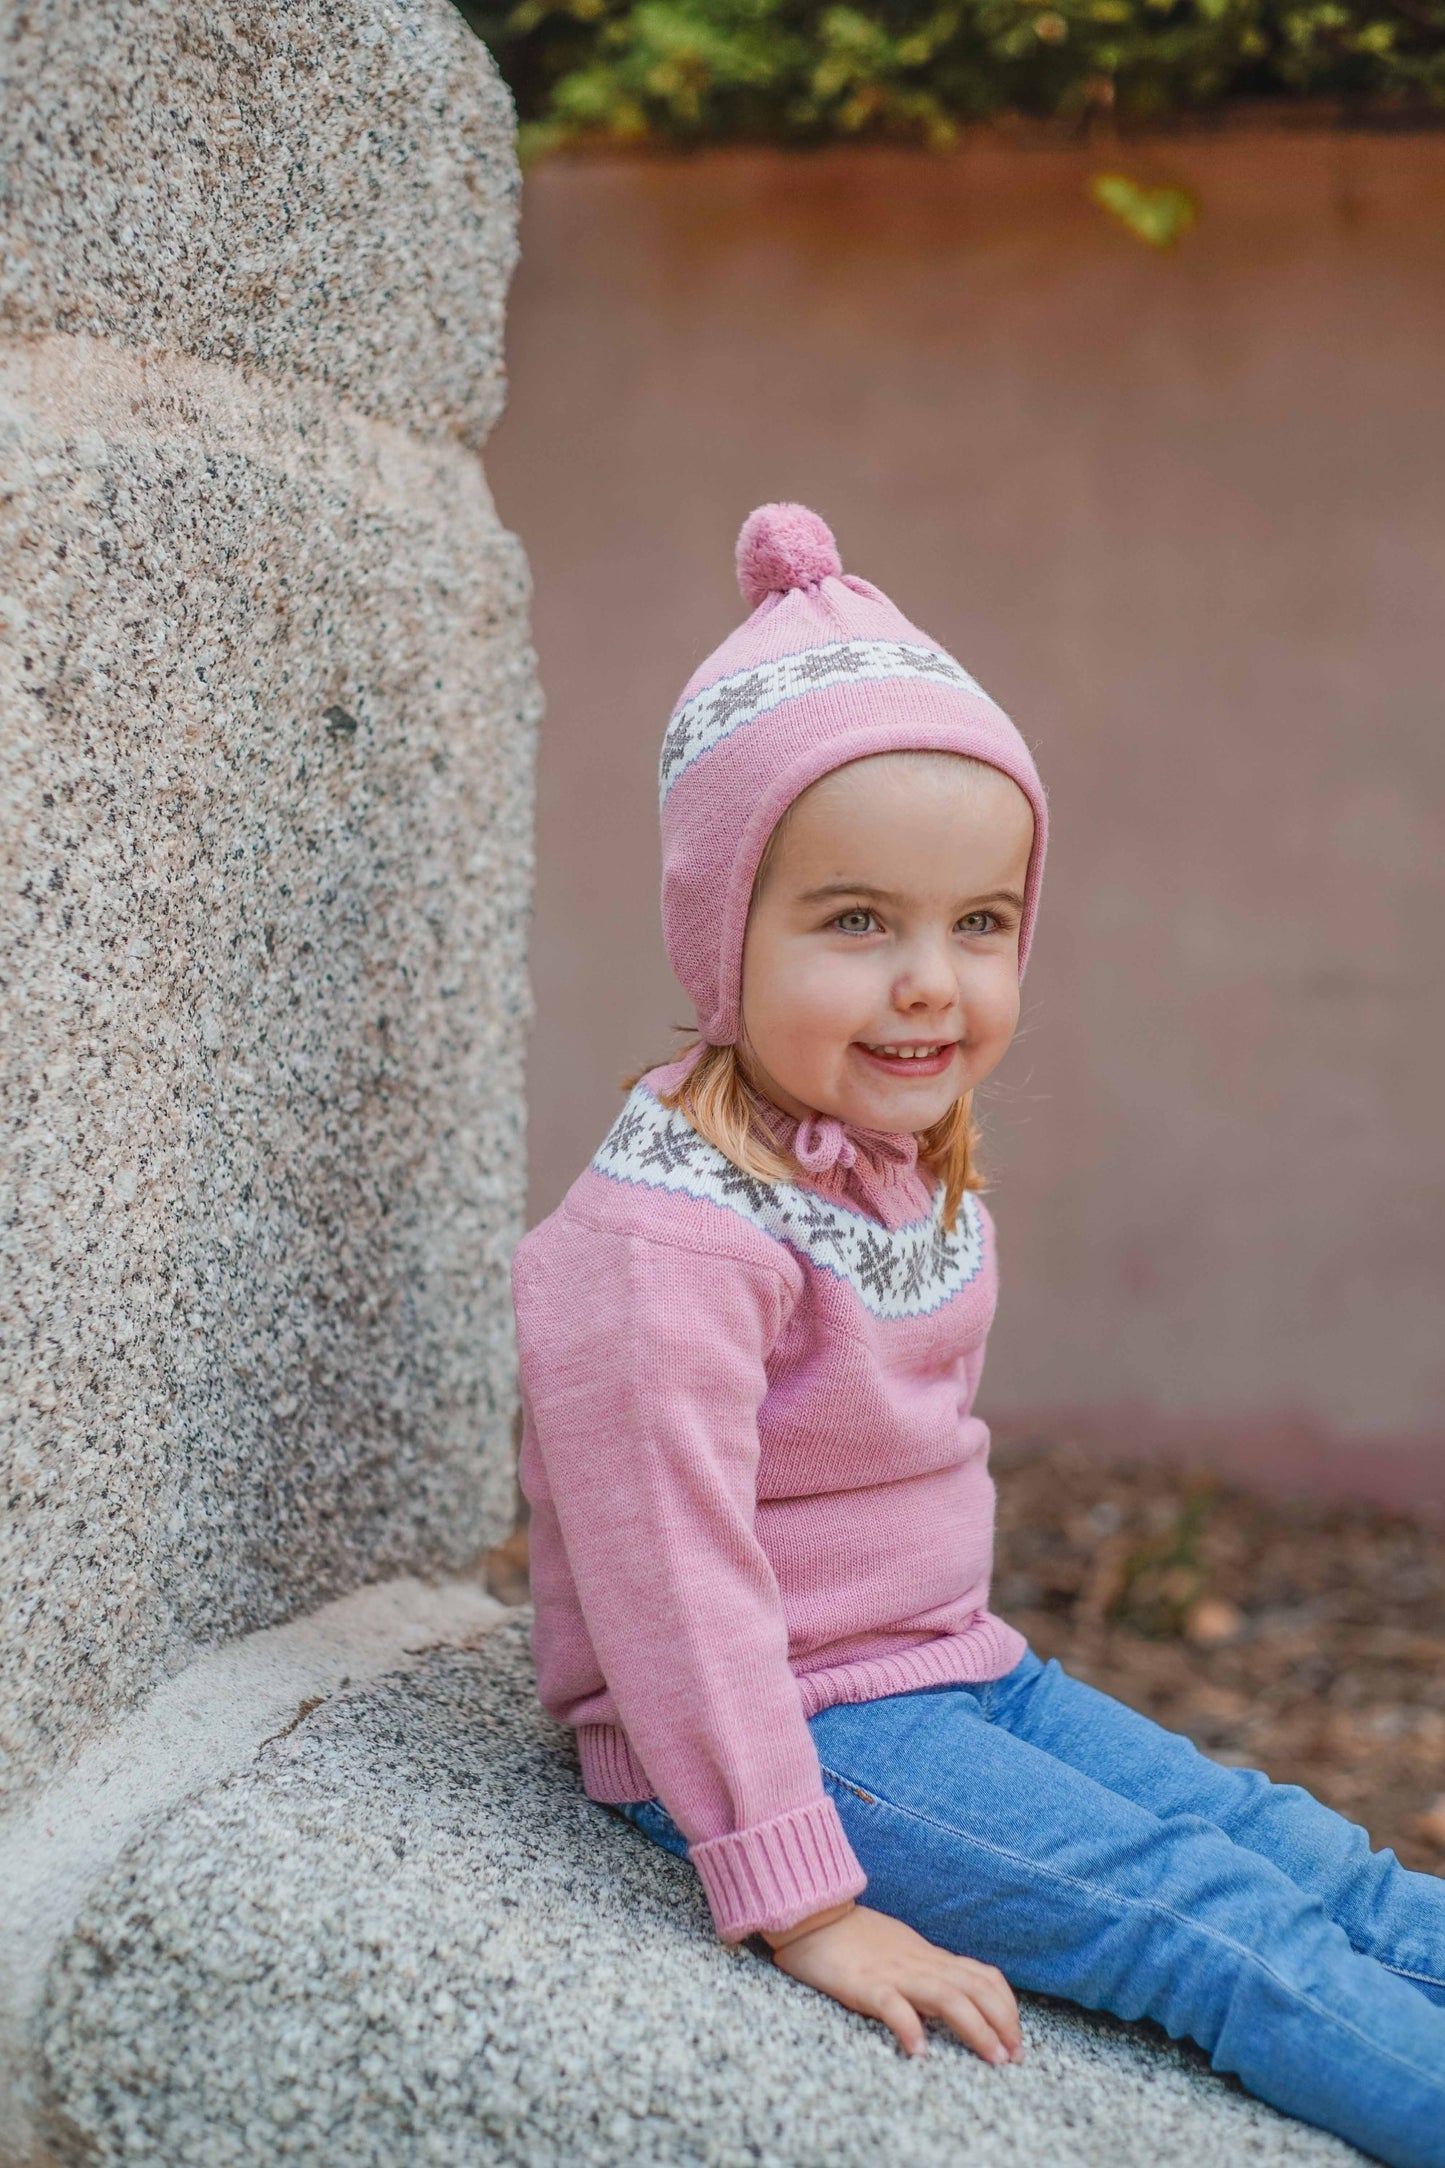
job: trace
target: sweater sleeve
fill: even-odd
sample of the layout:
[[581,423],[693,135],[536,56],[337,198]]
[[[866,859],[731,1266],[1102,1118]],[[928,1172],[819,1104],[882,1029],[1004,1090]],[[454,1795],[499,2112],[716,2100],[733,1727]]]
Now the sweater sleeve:
[[624,1729],[656,1792],[684,1835],[723,1940],[781,1929],[860,1892],[866,1881],[827,1793],[788,1658],[787,1628],[775,1575],[755,1533],[759,1408],[767,1387],[766,1361],[792,1300],[784,1274],[767,1266],[571,1222],[564,1253],[519,1249],[513,1275],[524,1397],[565,1552],[593,1650]]

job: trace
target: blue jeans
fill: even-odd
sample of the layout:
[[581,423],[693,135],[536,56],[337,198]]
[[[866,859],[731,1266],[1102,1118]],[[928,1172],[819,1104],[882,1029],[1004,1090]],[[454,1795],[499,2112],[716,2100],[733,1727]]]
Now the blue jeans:
[[[937,1686],[823,1711],[809,1721],[828,1789],[869,1882],[864,1903],[906,1921],[934,1944],[997,1965],[1013,1984],[1188,2035],[1257,2096],[1402,2168],[1445,2168],[1445,1880],[1405,1871],[1390,1851],[1372,1853],[1366,1833],[1297,1788],[1209,1761],[1192,1744],[1029,1653],[1006,1678],[984,1684]],[[687,1841],[655,1799],[619,1810],[659,1844],[686,1857]]]

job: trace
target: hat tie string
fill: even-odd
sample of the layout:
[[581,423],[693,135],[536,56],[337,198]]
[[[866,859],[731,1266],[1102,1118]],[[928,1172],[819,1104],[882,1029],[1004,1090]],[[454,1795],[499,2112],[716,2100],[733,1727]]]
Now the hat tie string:
[[793,1153],[800,1165],[811,1174],[826,1173],[838,1165],[850,1170],[857,1162],[856,1148],[839,1121],[832,1116],[817,1116],[809,1114],[799,1124],[793,1144]]

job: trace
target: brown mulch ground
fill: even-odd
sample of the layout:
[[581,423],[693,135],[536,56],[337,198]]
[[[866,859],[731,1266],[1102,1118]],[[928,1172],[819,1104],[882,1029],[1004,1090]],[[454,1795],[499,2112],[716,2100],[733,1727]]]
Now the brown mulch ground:
[[1191,1738],[1216,1759],[1306,1786],[1416,1868],[1445,1874],[1445,1531],[1357,1507],[1326,1509],[1263,1500],[1171,1468],[1106,1465],[1071,1448],[1047,1448],[998,1458],[999,1551],[992,1601],[1044,1657],[1055,1656],[1077,1675]]
[[[1445,1531],[1356,1507],[1327,1510],[1263,1500],[1168,1467],[1109,1465],[1066,1446],[999,1455],[999,1551],[992,1601],[1044,1657],[1056,1656],[1078,1676],[1189,1736],[1214,1758],[1300,1784],[1369,1830],[1375,1845],[1391,1845],[1406,1865],[1445,1875]],[[507,1603],[527,1601],[525,1530],[520,1529],[486,1561],[488,1586]]]

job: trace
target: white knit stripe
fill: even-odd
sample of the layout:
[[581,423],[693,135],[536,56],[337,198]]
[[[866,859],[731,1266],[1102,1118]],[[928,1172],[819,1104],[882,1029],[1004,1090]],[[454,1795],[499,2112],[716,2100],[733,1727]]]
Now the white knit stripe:
[[983,1261],[983,1223],[974,1195],[965,1193],[954,1232],[946,1233],[941,1224],[943,1196],[941,1186],[928,1216],[893,1230],[795,1183],[765,1181],[746,1174],[694,1130],[679,1110],[665,1108],[642,1085],[636,1086],[592,1162],[593,1170],[613,1180],[684,1194],[732,1211],[852,1289],[872,1315],[894,1319],[927,1315],[976,1278]]
[[727,737],[787,701],[847,683],[921,679],[950,684],[981,698],[989,698],[970,674],[951,657],[936,648],[898,641],[848,640],[803,650],[737,671],[698,692],[676,709],[663,741],[659,775],[660,802],[664,802],[673,784],[691,765]]

